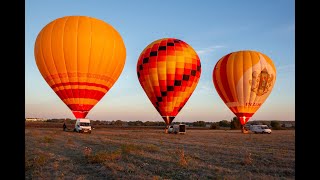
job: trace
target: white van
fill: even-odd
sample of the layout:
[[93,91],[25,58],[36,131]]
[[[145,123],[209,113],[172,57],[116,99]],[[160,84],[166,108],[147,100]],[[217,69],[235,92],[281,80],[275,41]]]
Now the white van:
[[272,130],[266,125],[250,125],[250,131],[251,131],[255,133],[263,133],[261,134],[266,133],[271,134]]
[[168,133],[172,133],[177,134],[177,133],[181,134],[185,134],[186,132],[186,125],[184,124],[177,124],[173,125],[170,125],[168,129]]
[[91,127],[90,119],[77,119],[75,125],[74,131],[80,133],[91,133],[92,128]]

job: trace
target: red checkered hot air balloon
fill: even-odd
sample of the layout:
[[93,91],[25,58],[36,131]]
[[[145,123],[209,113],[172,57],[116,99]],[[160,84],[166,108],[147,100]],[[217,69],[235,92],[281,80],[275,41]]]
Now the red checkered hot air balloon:
[[148,45],[141,53],[137,63],[137,75],[140,83],[146,94],[165,122],[168,127],[186,103],[195,89],[199,80],[201,73],[201,64],[198,56],[192,47],[185,42],[181,40],[173,38],[164,38],[155,41]]
[[117,80],[121,73],[124,67],[126,55],[126,51],[124,43],[120,35],[112,26],[101,20],[86,16],[67,16],[57,19],[46,25],[39,33],[36,40],[34,50],[35,58],[38,69],[45,80],[62,101],[70,108],[76,118],[85,118],[88,113],[110,89]]
[[[256,51],[247,50],[230,53],[222,57],[216,64],[213,70],[213,83],[218,94],[227,106],[238,118],[242,126],[243,127],[254,114],[262,105],[270,94],[274,86],[276,78],[276,68],[272,60],[264,54]],[[244,127],[241,131],[245,132]]]

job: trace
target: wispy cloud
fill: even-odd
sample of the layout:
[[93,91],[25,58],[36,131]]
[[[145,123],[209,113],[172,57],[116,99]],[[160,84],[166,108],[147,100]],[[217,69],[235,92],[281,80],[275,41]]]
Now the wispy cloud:
[[210,53],[211,52],[212,52],[217,49],[223,48],[226,46],[218,45],[214,45],[216,46],[212,46],[205,48],[197,50],[196,49],[197,54],[201,55]]
[[214,91],[214,87],[212,82],[211,80],[209,81],[201,82],[201,85],[200,83],[198,88],[197,86],[197,91],[196,89],[195,93],[200,94],[210,94]]
[[212,89],[212,85],[211,85],[205,84],[207,85],[203,85],[199,88],[204,92],[210,92],[211,94],[213,87]]

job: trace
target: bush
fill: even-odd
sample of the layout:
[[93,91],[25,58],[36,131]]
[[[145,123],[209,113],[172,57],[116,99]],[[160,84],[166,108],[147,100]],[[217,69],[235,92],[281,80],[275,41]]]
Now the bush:
[[220,126],[218,124],[214,123],[212,123],[210,127],[210,129],[220,129]]
[[272,128],[276,129],[277,128],[281,128],[280,122],[278,121],[271,121],[270,125],[271,125]]
[[230,127],[230,122],[226,120],[221,120],[223,121],[219,121],[219,126],[222,127]]
[[241,125],[239,119],[236,117],[235,117],[231,120],[230,127],[232,129],[241,129]]
[[206,123],[203,121],[195,121],[197,122],[193,122],[193,126],[204,127],[206,126]]

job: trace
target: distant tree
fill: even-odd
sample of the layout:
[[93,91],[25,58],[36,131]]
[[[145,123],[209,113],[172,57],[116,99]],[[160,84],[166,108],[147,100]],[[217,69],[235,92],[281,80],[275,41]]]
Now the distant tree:
[[219,122],[213,122],[210,127],[210,129],[220,129]]
[[268,125],[270,127],[271,126],[270,121],[263,121],[262,124],[264,125]]
[[105,121],[97,120],[96,120],[94,125],[101,125],[105,124]]
[[[160,122],[148,121],[147,121],[143,123],[145,127],[146,126],[159,126]],[[165,124],[165,123],[164,122],[164,124]]]
[[65,123],[69,124],[73,121],[69,118],[66,118],[64,121]]
[[270,124],[273,129],[281,129],[281,125],[279,121],[271,121],[271,123]]
[[252,124],[253,125],[257,125],[261,124],[257,121],[252,121],[251,125]]
[[241,129],[241,124],[238,118],[237,117],[233,117],[233,118],[230,123],[230,128],[233,129]]
[[207,126],[206,125],[205,121],[195,121],[197,122],[193,122],[193,126],[203,127]]
[[145,126],[152,126],[152,122],[148,121],[147,121],[142,124]]
[[138,120],[139,121],[132,121],[128,122],[128,125],[131,126],[142,126],[145,124],[143,122]]
[[158,126],[165,126],[166,124],[163,120],[162,122],[158,122]]
[[222,127],[230,127],[230,122],[226,120],[221,120],[223,121],[219,121],[219,126]]
[[124,123],[120,120],[116,120],[114,123],[114,125],[118,126],[122,126],[123,124]]
[[66,120],[64,119],[49,119],[47,120],[45,121],[47,122],[58,123],[62,123]]
[[139,121],[131,121],[127,122],[128,126],[164,126],[166,125],[164,121],[148,121],[144,122],[137,120]]
[[129,121],[128,124],[130,126],[134,126],[135,124],[135,122],[133,121]]

